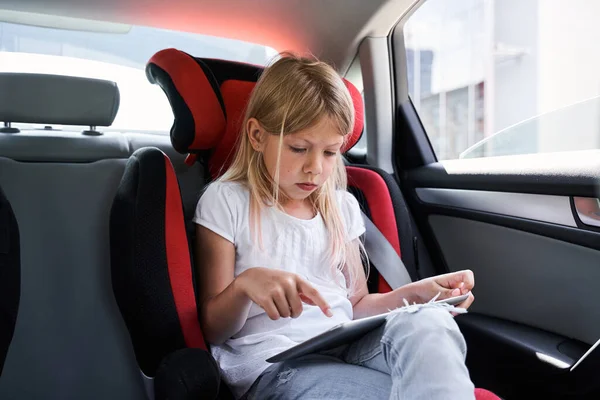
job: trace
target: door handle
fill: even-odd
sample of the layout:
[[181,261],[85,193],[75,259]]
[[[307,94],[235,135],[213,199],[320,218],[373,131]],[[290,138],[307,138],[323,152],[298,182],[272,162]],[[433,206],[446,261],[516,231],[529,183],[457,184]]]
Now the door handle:
[[596,198],[584,197],[574,197],[573,199],[576,212],[578,216],[582,223],[589,226],[600,227],[600,200]]

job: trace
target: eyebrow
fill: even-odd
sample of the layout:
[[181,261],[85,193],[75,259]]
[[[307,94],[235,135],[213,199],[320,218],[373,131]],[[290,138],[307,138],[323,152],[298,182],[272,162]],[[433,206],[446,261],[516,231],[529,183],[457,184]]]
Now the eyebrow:
[[[343,145],[343,141],[341,142],[337,142],[326,145],[324,146],[327,147],[331,147],[339,145]],[[304,142],[310,145],[313,145],[313,143],[305,139],[301,138],[296,138],[296,140],[299,140]]]

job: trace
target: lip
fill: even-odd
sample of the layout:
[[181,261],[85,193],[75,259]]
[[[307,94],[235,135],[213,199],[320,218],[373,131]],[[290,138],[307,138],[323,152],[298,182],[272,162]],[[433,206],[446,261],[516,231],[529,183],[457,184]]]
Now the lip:
[[299,188],[305,191],[311,191],[317,188],[318,187],[316,184],[308,183],[299,183],[297,184],[296,184]]

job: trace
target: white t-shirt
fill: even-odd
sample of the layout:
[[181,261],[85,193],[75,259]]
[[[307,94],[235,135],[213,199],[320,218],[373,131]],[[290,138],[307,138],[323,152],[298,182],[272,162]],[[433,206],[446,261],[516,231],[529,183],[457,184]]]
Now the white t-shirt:
[[[241,397],[265,369],[271,366],[264,360],[310,338],[342,322],[353,320],[352,306],[349,300],[344,275],[338,271],[334,280],[331,271],[331,267],[325,263],[329,250],[329,242],[325,225],[320,214],[309,220],[298,219],[274,207],[265,208],[261,213],[262,248],[252,240],[249,218],[249,190],[241,183],[215,181],[207,188],[198,203],[193,221],[211,230],[234,244],[236,250],[235,273],[236,277],[248,268],[257,267],[275,268],[298,274],[315,287],[330,305],[333,317],[327,318],[318,307],[304,304],[302,313],[297,319],[281,318],[275,321],[271,320],[262,308],[253,303],[242,329],[222,345],[211,347],[211,351],[220,366],[224,378],[237,398]],[[337,199],[346,229],[348,242],[363,234],[365,229],[357,200],[348,192],[338,191]]]

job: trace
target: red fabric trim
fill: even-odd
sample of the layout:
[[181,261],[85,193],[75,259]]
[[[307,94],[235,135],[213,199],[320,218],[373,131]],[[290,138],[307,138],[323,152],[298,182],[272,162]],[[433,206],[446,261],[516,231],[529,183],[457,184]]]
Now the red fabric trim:
[[198,318],[193,283],[192,270],[185,227],[180,193],[177,179],[169,159],[165,155],[166,181],[165,220],[165,237],[168,272],[177,312],[185,341],[188,347],[207,349],[201,330]]
[[488,391],[484,389],[476,388],[475,391],[475,396],[476,400],[502,400],[497,396],[491,392]]
[[353,130],[348,139],[342,148],[340,152],[344,153],[353,147],[357,143],[361,136],[363,132],[364,126],[364,107],[361,93],[358,90],[354,85],[345,79],[343,79],[345,84],[349,91],[352,98],[353,103],[355,112],[355,122]]
[[209,163],[210,172],[212,177],[216,178],[229,168],[237,149],[237,143],[242,131],[242,125],[246,107],[256,83],[254,82],[234,80],[226,80],[221,87],[221,91],[226,111],[228,117],[225,132],[221,140],[217,145]]
[[155,54],[149,61],[164,70],[170,77],[176,89],[190,110],[194,121],[194,140],[189,148],[193,150],[206,149],[214,147],[222,135],[225,128],[225,116],[214,90],[200,65],[190,56],[176,49],[165,49]]
[[[371,214],[371,218],[373,222],[390,243],[400,257],[401,256],[400,243],[393,205],[389,190],[383,178],[377,173],[367,169],[356,167],[346,167],[348,178],[348,184],[360,189],[364,195],[368,205]],[[379,288],[379,293],[391,292],[391,288],[384,279],[380,275]]]
[[378,286],[378,293],[387,293],[392,291],[392,289],[391,287],[383,277],[384,276],[379,275]]

